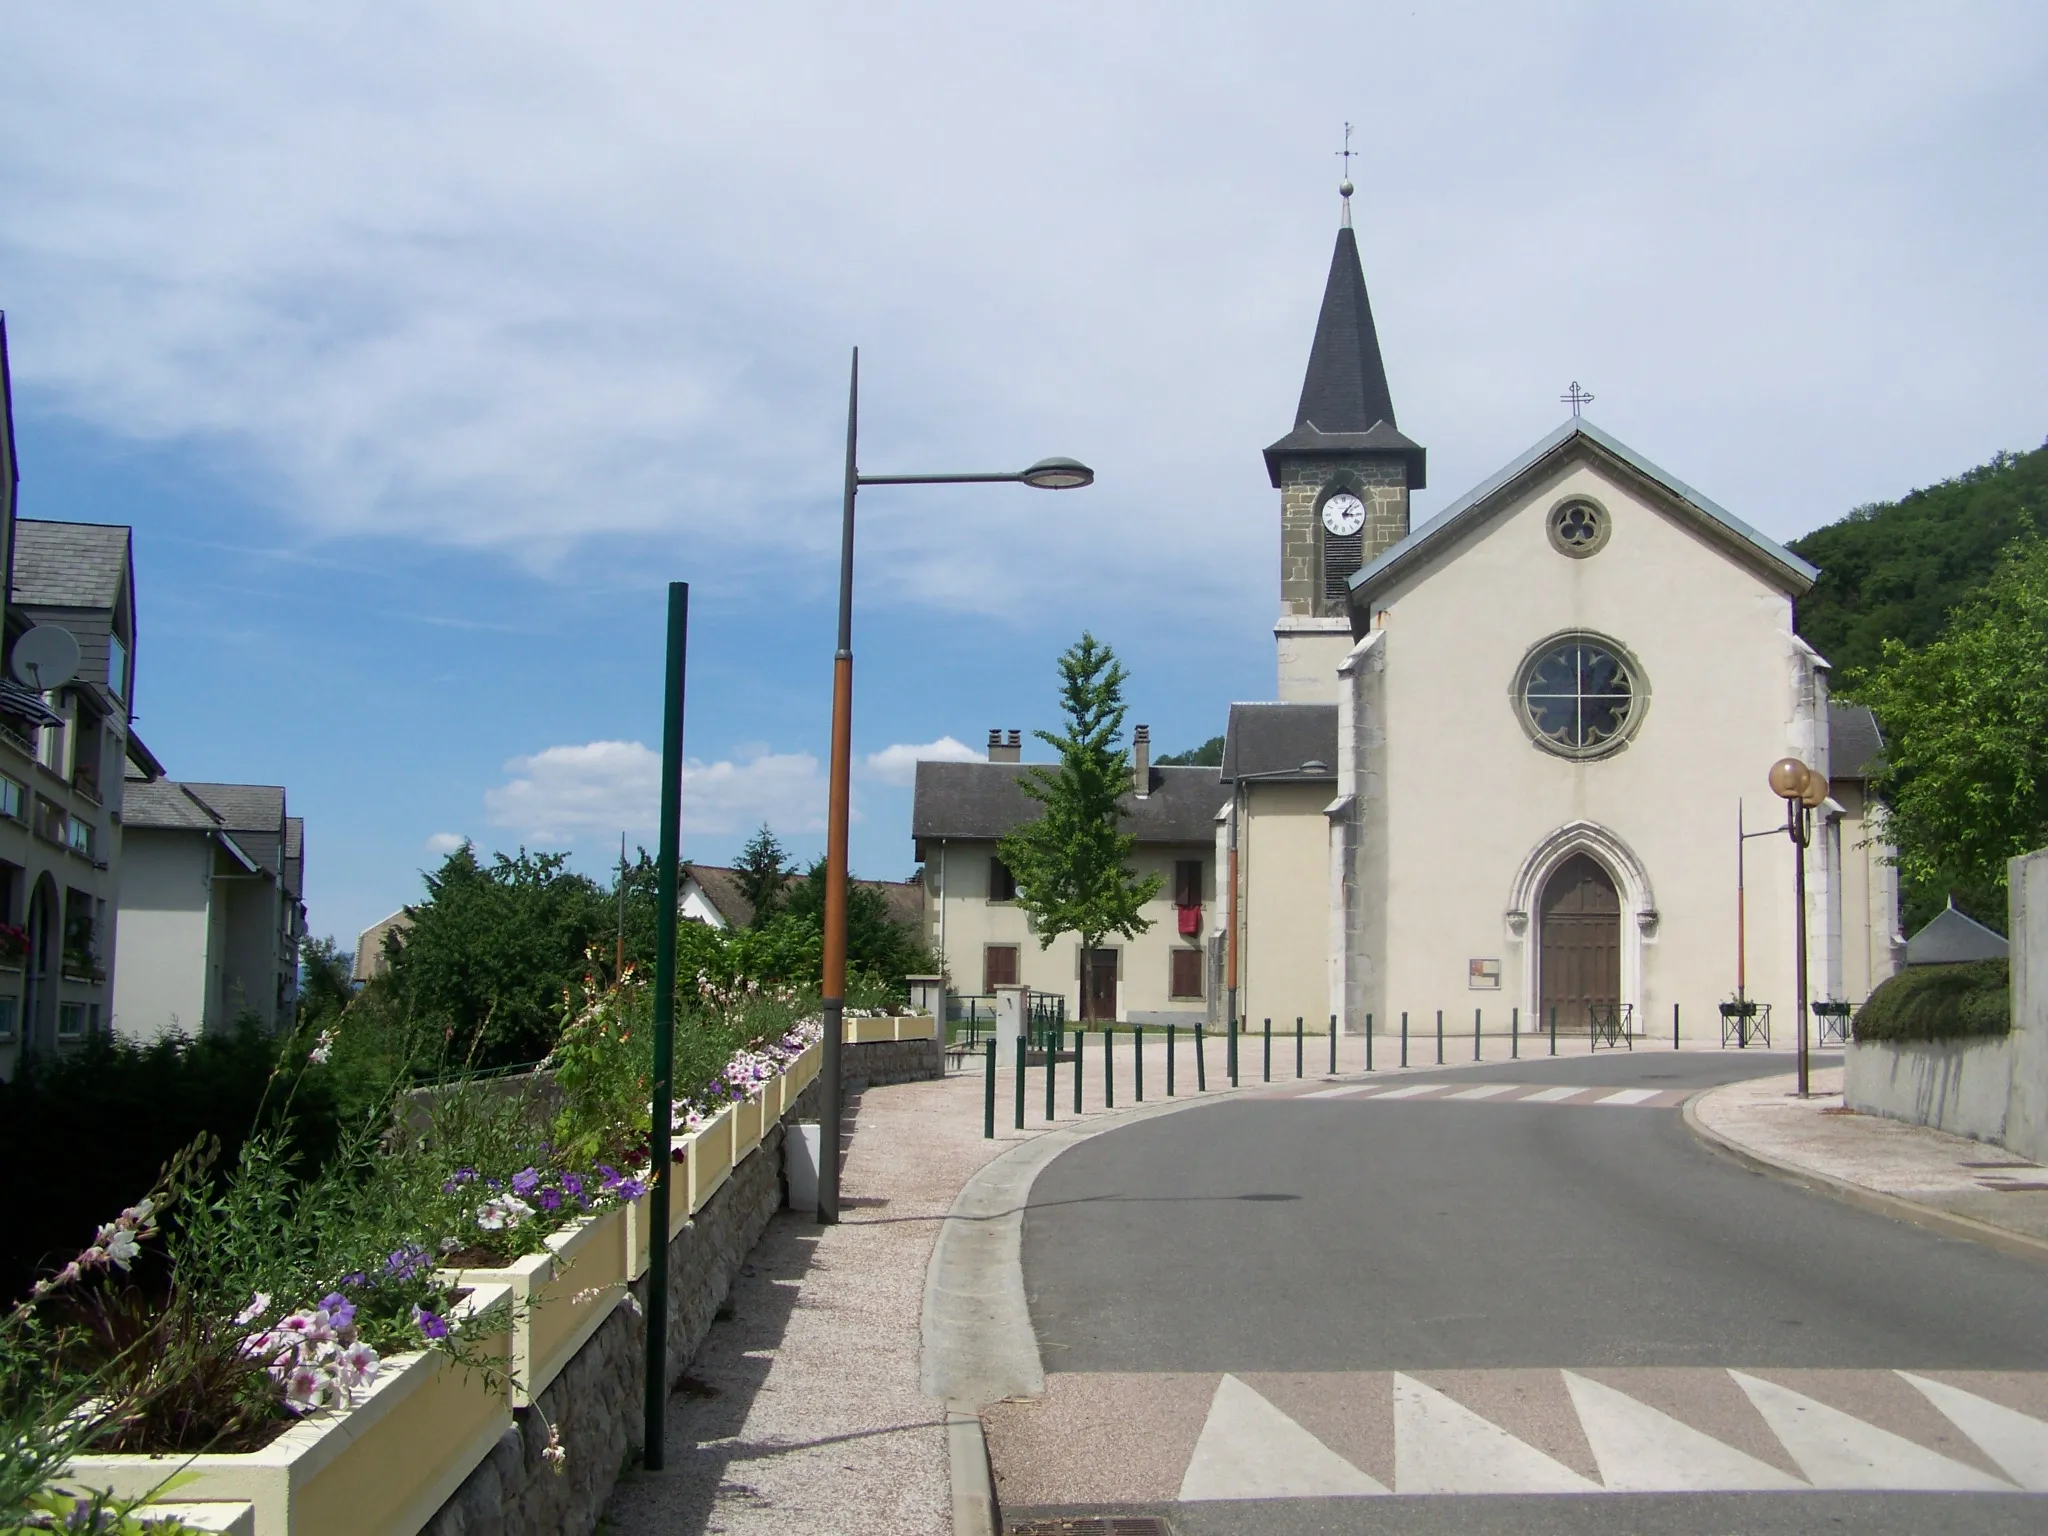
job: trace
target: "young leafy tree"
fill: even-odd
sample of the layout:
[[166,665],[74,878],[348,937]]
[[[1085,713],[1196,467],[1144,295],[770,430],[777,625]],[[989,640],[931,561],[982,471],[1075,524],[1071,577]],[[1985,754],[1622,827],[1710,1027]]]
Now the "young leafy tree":
[[2048,543],[2030,536],[2012,544],[1981,593],[1962,604],[1936,639],[1915,649],[1893,638],[1884,642],[1881,662],[1853,696],[1874,709],[1885,732],[1887,750],[1874,785],[1888,808],[1888,834],[1897,849],[1909,930],[1935,915],[1951,896],[1975,918],[2004,929],[2007,858],[2048,845]]
[[1152,926],[1141,909],[1160,889],[1160,876],[1138,877],[1129,865],[1137,840],[1119,830],[1119,799],[1130,786],[1132,769],[1128,753],[1119,745],[1126,713],[1121,691],[1128,677],[1109,647],[1087,633],[1060,657],[1061,706],[1068,720],[1064,734],[1033,733],[1060,753],[1057,768],[1031,768],[1021,777],[1020,788],[1043,808],[1040,816],[1002,838],[998,853],[1017,879],[1017,900],[1043,950],[1064,933],[1078,934],[1083,954],[1091,953],[1110,933],[1132,939]]
[[743,849],[733,869],[740,893],[751,905],[753,914],[749,927],[762,928],[783,908],[790,869],[787,854],[765,821]]

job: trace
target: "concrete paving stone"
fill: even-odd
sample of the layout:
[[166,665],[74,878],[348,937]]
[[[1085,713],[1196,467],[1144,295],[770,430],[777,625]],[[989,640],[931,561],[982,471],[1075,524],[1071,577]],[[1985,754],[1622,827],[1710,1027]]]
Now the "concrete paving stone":
[[1208,1373],[1091,1373],[1084,1376],[1048,1374],[1044,1398],[995,1404],[984,1415],[999,1500],[1005,1507],[1174,1499],[1203,1427],[1219,1377]]
[[1760,1368],[1747,1374],[1777,1383],[1826,1404],[1900,1438],[1994,1476],[2002,1475],[2001,1470],[1919,1391],[1896,1373],[1849,1370]]
[[1420,1371],[1412,1374],[1417,1378],[1584,1477],[1598,1481],[1599,1469],[1561,1373],[1555,1370],[1509,1369],[1462,1371]]
[[1725,1371],[1687,1367],[1588,1368],[1579,1373],[1649,1406],[1757,1460],[1796,1476],[1799,1468],[1746,1395]]
[[1242,1379],[1341,1456],[1385,1486],[1393,1487],[1395,1472],[1392,1372],[1288,1373],[1245,1372]]

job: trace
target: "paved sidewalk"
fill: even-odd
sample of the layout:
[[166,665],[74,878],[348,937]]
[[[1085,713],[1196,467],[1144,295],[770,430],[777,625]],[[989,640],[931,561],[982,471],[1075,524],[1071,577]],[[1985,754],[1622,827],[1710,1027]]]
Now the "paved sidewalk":
[[1688,1118],[1708,1139],[1722,1142],[1747,1159],[1826,1187],[1829,1191],[1886,1214],[2012,1250],[2031,1251],[2048,1259],[2048,1170],[2000,1147],[1927,1128],[1849,1111],[1842,1104],[1842,1069],[1832,1066],[1812,1073],[1810,1099],[1797,1099],[1791,1076],[1753,1079],[1710,1090],[1689,1107]]

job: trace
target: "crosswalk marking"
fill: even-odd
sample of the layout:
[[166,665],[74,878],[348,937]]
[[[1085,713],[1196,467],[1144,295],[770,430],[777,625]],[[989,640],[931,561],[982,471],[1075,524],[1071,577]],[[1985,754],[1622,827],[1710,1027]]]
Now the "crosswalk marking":
[[2048,1491],[2048,1424],[1962,1389],[1902,1370],[1898,1374],[1918,1390],[2021,1487],[2035,1492]]
[[1345,1100],[1360,1104],[1393,1101],[1426,1101],[1439,1104],[1478,1103],[1501,1105],[1556,1105],[1652,1108],[1674,1108],[1689,1098],[1689,1090],[1640,1087],[1620,1088],[1579,1085],[1538,1086],[1530,1083],[1485,1083],[1466,1087],[1455,1081],[1398,1084],[1398,1080],[1340,1085],[1310,1090],[1299,1084],[1292,1092],[1283,1090],[1272,1101]]
[[1389,1489],[1344,1459],[1236,1376],[1225,1374],[1219,1382],[1199,1439],[1184,1474],[1178,1497],[1183,1502],[1387,1494]]
[[1607,1490],[1632,1492],[1797,1490],[1807,1486],[1789,1475],[1612,1388],[1567,1370],[1563,1375]]
[[1403,1493],[1475,1494],[1596,1492],[1600,1487],[1444,1394],[1411,1377],[1396,1372],[1393,1382],[1397,1489]]
[[1594,1102],[1600,1105],[1615,1106],[1640,1105],[1657,1096],[1660,1090],[1639,1088],[1619,1090],[1605,1095]]
[[1398,1087],[1372,1096],[1375,1102],[1413,1098],[1438,1092],[1448,1085],[1442,1084],[1423,1084]]
[[1515,1085],[1502,1084],[1468,1088],[1451,1093],[1447,1097],[1452,1100],[1483,1100],[1512,1092]]
[[1845,1490],[2012,1491],[2012,1485],[1776,1383],[1736,1371],[1731,1373],[1814,1487]]
[[1591,1090],[1579,1087],[1556,1086],[1542,1089],[1528,1096],[1520,1102],[1537,1103],[1559,1103]]
[[1299,1096],[1306,1099],[1334,1099],[1368,1093],[1372,1091],[1372,1085],[1353,1085],[1314,1091]]

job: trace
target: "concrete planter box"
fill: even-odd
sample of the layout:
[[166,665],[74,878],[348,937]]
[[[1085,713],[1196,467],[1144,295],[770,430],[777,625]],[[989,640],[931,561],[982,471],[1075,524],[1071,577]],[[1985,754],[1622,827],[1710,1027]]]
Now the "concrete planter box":
[[[470,1287],[503,1284],[509,1287],[514,1305],[510,1347],[513,1407],[528,1407],[550,1384],[624,1296],[627,1279],[626,1207],[599,1212],[547,1237],[545,1252],[523,1256],[502,1268],[441,1271],[448,1282]],[[579,1303],[573,1298],[592,1289],[600,1293]]]
[[1930,1127],[1982,1141],[2004,1143],[2012,1069],[2010,1037],[1985,1037],[1943,1042],[1851,1042],[1845,1049],[1845,1104],[1854,1110]]
[[687,1177],[682,1183],[684,1198],[676,1204],[684,1216],[700,1210],[730,1175],[734,1164],[734,1127],[736,1106],[728,1104],[687,1138],[689,1154],[686,1166]]
[[936,1023],[931,1015],[906,1015],[886,1018],[847,1019],[844,1023],[843,1043],[850,1044],[890,1041],[930,1039],[935,1037]]
[[[108,1490],[117,1497],[142,1496],[176,1472],[190,1474],[173,1496],[183,1503],[244,1502],[254,1507],[254,1536],[347,1536],[374,1531],[390,1536],[413,1536],[490,1451],[513,1418],[506,1391],[489,1387],[482,1374],[435,1350],[386,1359],[377,1383],[357,1406],[344,1413],[322,1414],[294,1424],[261,1450],[240,1454],[93,1455],[76,1458],[67,1472],[81,1486]],[[475,1315],[510,1297],[509,1286],[496,1282],[477,1285],[456,1311],[459,1318]],[[510,1340],[502,1333],[474,1341],[488,1356],[505,1357]]]
[[763,1136],[765,1115],[764,1097],[760,1092],[732,1105],[733,1121],[733,1159],[735,1166],[760,1145]]

